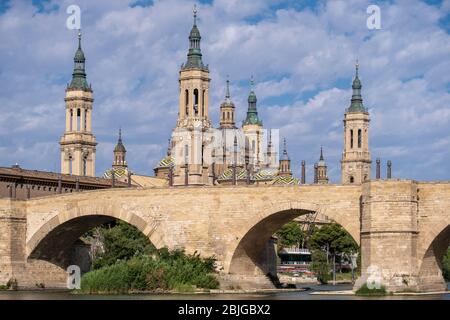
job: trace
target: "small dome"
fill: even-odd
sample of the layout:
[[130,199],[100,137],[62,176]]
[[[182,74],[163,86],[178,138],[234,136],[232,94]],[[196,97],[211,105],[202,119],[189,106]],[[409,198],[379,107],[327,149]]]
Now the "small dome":
[[222,107],[230,107],[234,108],[235,106],[233,102],[231,100],[227,99],[219,106]]
[[361,89],[362,86],[361,83],[360,79],[357,77],[356,77],[353,82],[352,87],[354,89]]
[[256,93],[255,95],[254,91],[251,91],[248,97],[248,103],[255,103],[257,102]]
[[84,62],[85,60],[84,52],[80,49],[82,48],[78,48],[75,54],[74,60],[77,62]]
[[173,167],[175,163],[174,158],[171,156],[167,156],[161,160],[155,168],[164,168]]
[[122,142],[120,141],[119,141],[116,146],[114,150],[114,152],[126,152],[126,150]]
[[196,38],[201,38],[199,30],[196,25],[194,25],[191,30],[189,37],[189,39]]

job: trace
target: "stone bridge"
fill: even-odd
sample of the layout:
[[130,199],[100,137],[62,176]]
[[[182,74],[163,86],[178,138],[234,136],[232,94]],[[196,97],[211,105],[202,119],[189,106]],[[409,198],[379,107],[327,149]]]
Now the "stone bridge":
[[261,285],[266,274],[274,271],[273,253],[268,246],[270,236],[284,224],[300,215],[319,212],[343,226],[361,246],[362,274],[356,285],[360,285],[371,274],[378,273],[383,284],[390,290],[436,291],[445,289],[446,285],[442,277],[441,266],[442,257],[450,242],[450,182],[425,183],[408,180],[374,180],[358,185],[245,186],[193,187],[173,187],[138,189],[111,189],[43,197],[24,201],[20,200],[0,199],[0,284],[16,277],[20,286],[33,286],[43,282],[47,287],[64,285],[66,275],[64,270],[71,262],[70,249],[79,237],[91,228],[115,219],[120,219],[134,225],[145,234],[156,247],[183,248],[189,253],[198,252],[204,256],[216,256],[220,275],[228,281],[235,281],[248,287]]

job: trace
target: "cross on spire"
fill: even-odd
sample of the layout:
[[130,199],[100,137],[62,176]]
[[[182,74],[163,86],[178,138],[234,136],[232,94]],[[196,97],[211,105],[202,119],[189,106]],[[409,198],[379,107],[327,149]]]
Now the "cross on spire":
[[196,4],[194,4],[193,11],[194,21],[194,25],[196,25],[197,17],[197,8]]

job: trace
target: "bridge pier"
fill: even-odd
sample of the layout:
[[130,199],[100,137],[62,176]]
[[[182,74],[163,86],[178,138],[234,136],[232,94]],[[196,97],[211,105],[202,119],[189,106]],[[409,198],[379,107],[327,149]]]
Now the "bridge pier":
[[37,285],[44,284],[48,287],[56,287],[60,288],[66,286],[66,279],[67,275],[65,270],[55,265],[43,260],[27,259],[26,246],[27,219],[26,210],[26,202],[21,200],[4,199],[0,199],[0,284],[5,284],[11,280],[16,280],[19,288],[36,288]]
[[425,274],[419,272],[418,245],[419,247],[418,184],[414,181],[389,181],[373,181],[362,184],[362,193],[361,240],[362,263],[361,268],[362,274],[354,286],[356,290],[368,281],[374,286],[378,283],[385,287],[387,291],[395,292],[410,291],[434,291],[445,290],[444,282],[439,268],[436,264],[436,258],[433,251],[429,253],[430,268],[426,268],[433,276],[427,278]]
[[24,201],[9,199],[1,199],[0,202],[0,284],[6,284],[9,280],[16,279],[19,283],[24,277],[26,264],[25,243],[27,222],[26,217],[26,209]]

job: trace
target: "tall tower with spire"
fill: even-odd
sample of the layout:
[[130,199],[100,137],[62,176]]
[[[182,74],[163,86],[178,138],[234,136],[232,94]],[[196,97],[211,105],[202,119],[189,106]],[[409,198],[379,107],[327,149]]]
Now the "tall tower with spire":
[[371,158],[369,148],[369,125],[370,119],[368,111],[363,105],[361,90],[362,86],[359,77],[359,65],[357,61],[356,66],[356,72],[352,87],[353,92],[350,106],[346,111],[344,118],[344,148],[341,163],[341,180],[343,184],[359,184],[370,179],[371,171]]
[[64,135],[60,138],[61,164],[61,173],[85,176],[95,176],[95,167],[96,139],[92,132],[92,118],[93,92],[91,86],[86,82],[85,61],[85,56],[81,46],[81,31],[78,32],[78,48],[74,57],[74,68],[71,82],[66,89],[65,101],[66,107],[66,126]]
[[226,91],[225,98],[224,102],[220,105],[220,129],[234,129],[236,128],[235,124],[235,120],[234,116],[235,106],[231,99],[229,84],[230,83],[229,79],[227,79],[226,84]]
[[193,11],[194,22],[189,37],[189,48],[187,56],[187,60],[181,67],[179,74],[179,108],[177,124],[172,136],[173,146],[172,156],[174,157],[175,166],[174,175],[174,185],[184,185],[187,181],[189,185],[203,185],[212,183],[212,174],[208,164],[211,163],[211,153],[208,149],[208,145],[212,141],[207,133],[211,131],[212,126],[208,115],[209,99],[209,87],[210,79],[208,66],[203,63],[200,45],[201,39],[200,32],[197,26],[197,9],[195,5]]
[[254,91],[254,81],[252,75],[250,85],[251,83],[251,89],[248,98],[248,106],[247,115],[242,127],[245,138],[245,142],[246,148],[250,158],[250,162],[255,169],[260,169],[262,164],[264,160],[263,147],[263,128],[262,121],[258,118],[257,103],[257,99],[256,95]]
[[119,169],[127,169],[128,166],[126,160],[126,149],[122,141],[122,138],[121,129],[119,129],[119,134],[118,141],[114,149],[114,160],[112,166],[114,170]]
[[327,174],[327,165],[324,159],[323,152],[323,148],[321,147],[319,162],[317,164],[317,183],[320,184],[327,184],[329,181]]
[[280,158],[279,165],[279,171],[278,175],[281,176],[286,176],[291,177],[292,175],[292,173],[290,165],[290,159],[287,152],[286,140],[284,137],[283,144],[283,152]]

